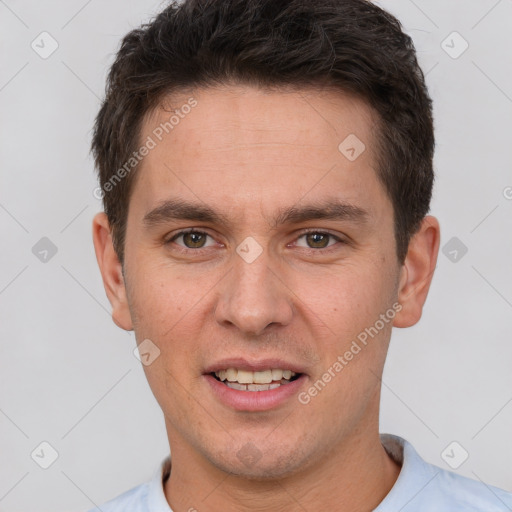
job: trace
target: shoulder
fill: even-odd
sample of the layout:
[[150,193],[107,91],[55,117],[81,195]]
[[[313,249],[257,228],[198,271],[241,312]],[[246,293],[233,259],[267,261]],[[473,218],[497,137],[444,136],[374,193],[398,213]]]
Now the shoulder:
[[403,512],[508,512],[512,511],[512,493],[457,474],[424,461],[409,442],[399,437],[386,434],[381,436],[382,443],[392,458],[401,464],[402,468],[397,481],[387,496],[375,512],[395,512],[399,509]]
[[108,501],[100,506],[90,510],[87,512],[125,512],[129,510],[131,512],[149,512],[146,505],[149,488],[149,483],[145,483],[137,486]]
[[150,481],[139,485],[125,492],[96,508],[90,510],[87,512],[172,512],[166,499],[164,490],[163,483],[169,474],[171,465],[170,457],[168,455],[158,466]]
[[453,507],[453,510],[470,511],[503,512],[512,510],[512,493],[503,490],[480,481],[474,480],[434,466],[432,466],[437,473],[435,477],[436,482],[433,487],[442,503]]

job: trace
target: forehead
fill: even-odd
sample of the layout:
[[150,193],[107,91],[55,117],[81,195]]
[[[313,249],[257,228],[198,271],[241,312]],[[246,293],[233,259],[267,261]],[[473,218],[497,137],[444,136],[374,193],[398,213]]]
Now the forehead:
[[377,203],[385,200],[385,194],[377,179],[375,170],[376,160],[375,137],[376,115],[364,101],[352,95],[326,90],[280,90],[266,91],[247,86],[227,86],[219,88],[198,89],[190,93],[170,96],[144,119],[140,137],[142,142],[152,139],[154,146],[138,167],[133,194],[146,210],[164,201],[168,195],[182,196],[227,209],[238,204],[259,205],[258,211],[271,210],[276,203],[292,204],[305,195],[314,200],[337,191],[343,199],[363,203],[378,216]]
[[[196,156],[202,150],[246,153],[247,149],[262,155],[272,153],[272,146],[276,146],[274,152],[281,151],[280,145],[288,144],[303,148],[303,153],[308,154],[308,148],[313,147],[317,150],[331,152],[344,137],[352,132],[367,143],[371,151],[372,129],[378,117],[367,103],[354,95],[337,91],[314,89],[293,90],[289,89],[265,90],[239,85],[195,90],[187,94],[168,96],[144,120],[142,134],[148,134],[160,126],[164,128],[163,138],[173,139],[168,134],[185,140],[189,143],[180,148],[180,155],[186,158],[190,154]],[[186,107],[193,100],[196,105],[192,108]],[[173,126],[169,126],[172,117]]]

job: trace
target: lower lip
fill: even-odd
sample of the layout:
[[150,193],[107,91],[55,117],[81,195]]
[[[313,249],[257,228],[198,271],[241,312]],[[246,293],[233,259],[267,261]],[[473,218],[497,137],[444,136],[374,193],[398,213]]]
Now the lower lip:
[[219,398],[221,402],[231,408],[241,411],[263,411],[278,407],[297,394],[305,382],[306,375],[302,374],[300,377],[290,383],[281,385],[277,388],[271,390],[261,391],[244,391],[233,389],[229,387],[212,376],[208,374],[203,376],[207,381],[215,395]]

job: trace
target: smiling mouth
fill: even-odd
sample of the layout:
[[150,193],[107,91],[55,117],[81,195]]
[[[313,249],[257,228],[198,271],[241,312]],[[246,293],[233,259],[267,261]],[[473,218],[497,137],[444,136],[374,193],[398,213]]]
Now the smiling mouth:
[[301,373],[296,373],[290,370],[274,369],[253,372],[253,371],[240,370],[233,368],[228,368],[228,369],[210,373],[211,376],[231,389],[242,391],[265,391],[279,388],[280,386],[288,384],[301,376]]

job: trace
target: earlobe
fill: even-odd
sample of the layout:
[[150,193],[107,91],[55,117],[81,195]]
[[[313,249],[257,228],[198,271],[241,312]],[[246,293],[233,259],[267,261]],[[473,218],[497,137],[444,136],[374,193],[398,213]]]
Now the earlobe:
[[133,330],[133,326],[127,300],[124,278],[121,264],[114,249],[112,241],[111,231],[107,216],[104,212],[97,213],[93,220],[93,240],[96,257],[100,270],[106,294],[112,307],[112,320],[121,328],[128,331]]
[[394,327],[409,327],[416,324],[420,319],[436,266],[440,241],[440,228],[438,220],[432,216],[426,216],[423,220],[419,230],[411,239],[405,261],[400,274],[400,282],[398,290],[398,302],[402,305],[402,309],[396,315],[393,323]]

